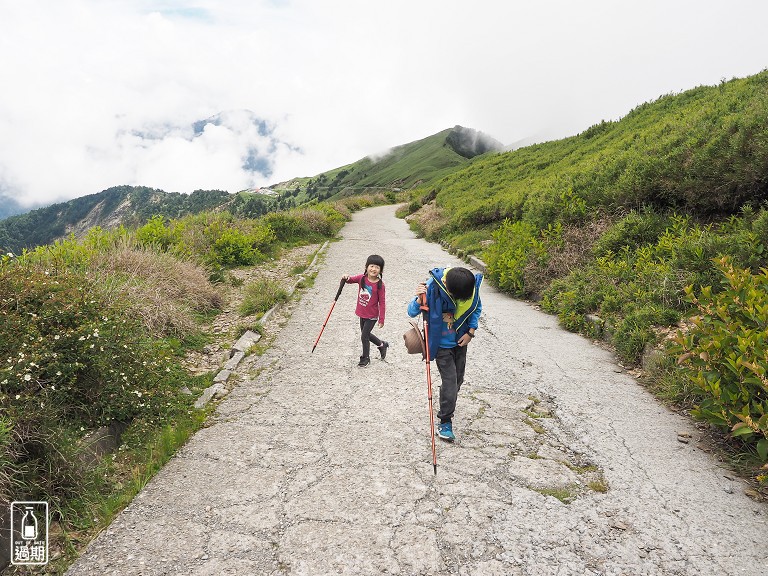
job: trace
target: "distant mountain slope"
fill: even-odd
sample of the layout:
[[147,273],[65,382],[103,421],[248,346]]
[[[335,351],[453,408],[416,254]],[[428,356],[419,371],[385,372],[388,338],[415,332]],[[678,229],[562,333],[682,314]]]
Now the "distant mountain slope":
[[0,251],[19,253],[23,249],[51,243],[72,233],[79,237],[92,227],[114,228],[122,224],[128,226],[141,224],[157,213],[169,217],[177,217],[219,207],[230,200],[231,195],[224,191],[209,191],[199,190],[190,194],[170,193],[161,190],[144,187],[118,186],[96,193],[35,210],[0,221]]
[[265,190],[247,190],[232,194],[218,190],[198,190],[189,195],[144,187],[120,186],[11,217],[0,221],[0,251],[19,253],[23,249],[52,243],[71,234],[80,237],[95,225],[107,229],[123,225],[130,227],[141,225],[154,215],[176,218],[209,210],[227,210],[240,217],[256,217],[273,210],[290,207],[315,199],[324,199],[336,194],[347,195],[363,192],[371,188],[398,188],[431,182],[464,166],[478,155],[502,149],[501,143],[475,130],[457,126],[424,139],[394,148],[377,160],[369,158],[322,174],[315,178],[299,178]]
[[348,195],[370,188],[408,188],[433,182],[468,164],[475,157],[486,153],[503,150],[503,145],[489,136],[473,129],[456,126],[423,139],[398,146],[375,158],[370,156],[348,165],[312,177],[298,178],[271,186],[275,191],[292,191],[299,202],[315,198],[324,199],[337,195]]
[[19,214],[23,213],[29,210],[29,208],[25,208],[13,199],[0,191],[0,220]]

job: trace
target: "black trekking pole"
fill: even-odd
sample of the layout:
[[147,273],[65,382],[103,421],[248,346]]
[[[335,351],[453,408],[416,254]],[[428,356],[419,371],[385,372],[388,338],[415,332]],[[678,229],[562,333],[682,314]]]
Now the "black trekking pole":
[[335,304],[342,292],[344,286],[346,282],[343,277],[340,282],[339,287],[330,310],[327,316],[319,334],[312,348],[312,354],[314,350],[318,343],[325,327],[335,306]]
[[428,325],[429,308],[426,303],[426,294],[422,294],[420,298],[420,308],[423,314],[424,331],[426,354],[426,374],[428,393],[430,420],[431,441],[433,465],[435,476],[437,473],[437,465],[435,435],[434,417],[430,360],[429,332]]

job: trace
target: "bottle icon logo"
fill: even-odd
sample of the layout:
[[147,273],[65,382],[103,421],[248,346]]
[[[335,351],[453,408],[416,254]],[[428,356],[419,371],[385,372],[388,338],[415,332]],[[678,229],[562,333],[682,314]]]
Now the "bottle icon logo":
[[48,503],[43,501],[16,501],[11,503],[10,517],[11,521],[10,555],[11,565],[43,565],[48,563],[48,553],[49,543],[48,538],[49,528]]
[[21,528],[22,539],[27,540],[36,540],[38,533],[38,521],[34,514],[32,506],[25,506],[25,512],[21,522],[22,530]]

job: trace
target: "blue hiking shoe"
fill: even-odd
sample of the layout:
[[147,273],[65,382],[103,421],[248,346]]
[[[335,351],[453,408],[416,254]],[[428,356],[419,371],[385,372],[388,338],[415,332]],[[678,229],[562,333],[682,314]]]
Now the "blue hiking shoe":
[[455,441],[455,436],[452,430],[452,422],[446,422],[438,424],[438,437],[444,440],[451,442]]

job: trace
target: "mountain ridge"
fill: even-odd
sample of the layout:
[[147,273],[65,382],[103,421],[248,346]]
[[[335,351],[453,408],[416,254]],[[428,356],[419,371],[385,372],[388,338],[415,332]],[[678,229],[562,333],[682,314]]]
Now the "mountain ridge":
[[[17,253],[41,245],[50,244],[71,234],[81,238],[90,229],[97,226],[108,229],[120,226],[139,226],[157,214],[167,218],[176,218],[209,210],[227,210],[239,216],[254,217],[271,211],[337,196],[341,197],[356,194],[371,189],[398,189],[434,181],[469,163],[472,159],[486,153],[504,149],[502,144],[484,133],[468,128],[455,126],[419,140],[394,147],[375,161],[370,156],[311,178],[298,178],[260,190],[247,190],[231,193],[220,190],[197,190],[189,194],[138,186],[116,186],[94,193],[8,217],[0,222],[0,251]],[[195,130],[204,129],[202,122]]]

